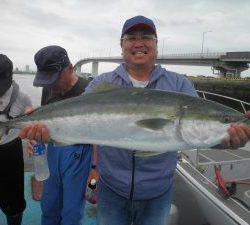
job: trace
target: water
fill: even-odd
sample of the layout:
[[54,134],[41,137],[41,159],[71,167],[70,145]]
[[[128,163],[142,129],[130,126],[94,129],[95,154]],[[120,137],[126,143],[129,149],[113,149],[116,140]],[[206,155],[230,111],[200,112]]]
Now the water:
[[32,102],[33,106],[33,107],[37,108],[36,107],[40,106],[42,90],[42,88],[34,87],[33,85],[34,75],[16,74],[14,74],[13,78],[19,86],[20,90],[29,96]]

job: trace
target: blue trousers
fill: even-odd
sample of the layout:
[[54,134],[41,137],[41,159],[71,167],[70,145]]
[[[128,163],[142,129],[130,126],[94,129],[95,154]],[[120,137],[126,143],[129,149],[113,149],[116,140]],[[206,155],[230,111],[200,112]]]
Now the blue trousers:
[[42,219],[42,225],[80,225],[82,220],[85,203],[85,193],[87,180],[91,166],[92,154],[92,146],[88,145],[79,145],[59,147],[54,147],[51,143],[48,146],[48,163],[50,172],[50,176],[44,183],[43,193],[41,201]]
[[127,199],[117,194],[111,190],[105,185],[100,181],[98,185],[98,225],[161,225],[166,225],[168,218],[170,210],[171,204],[172,188],[162,195],[156,198],[148,200],[133,200]]

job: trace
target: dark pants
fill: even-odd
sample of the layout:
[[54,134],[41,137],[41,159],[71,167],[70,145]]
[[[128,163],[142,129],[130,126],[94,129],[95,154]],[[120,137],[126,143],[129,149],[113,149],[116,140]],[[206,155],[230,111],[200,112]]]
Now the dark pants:
[[117,194],[100,181],[99,180],[98,187],[98,194],[97,217],[97,221],[98,225],[161,225],[168,225],[167,221],[169,220],[169,215],[171,206],[172,186],[162,195],[153,199],[145,200],[133,200],[127,199]]
[[26,203],[24,197],[24,166],[22,145],[22,141],[18,138],[6,144],[0,146],[0,207],[7,217],[8,224],[14,225],[21,224],[22,213],[26,207]]

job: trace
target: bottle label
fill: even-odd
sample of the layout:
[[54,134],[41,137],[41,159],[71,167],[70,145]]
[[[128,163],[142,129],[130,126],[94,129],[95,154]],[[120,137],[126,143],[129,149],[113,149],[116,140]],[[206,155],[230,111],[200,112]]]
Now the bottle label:
[[46,148],[45,144],[35,144],[33,147],[35,157],[36,156],[37,156],[45,154],[45,150]]

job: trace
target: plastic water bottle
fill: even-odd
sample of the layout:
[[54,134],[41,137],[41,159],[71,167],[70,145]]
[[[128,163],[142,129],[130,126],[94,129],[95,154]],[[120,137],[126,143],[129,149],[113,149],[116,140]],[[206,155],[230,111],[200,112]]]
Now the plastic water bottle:
[[42,181],[47,179],[48,178],[50,174],[47,161],[46,146],[45,144],[38,143],[33,146],[34,154],[34,158],[33,156],[34,162],[34,167],[35,177],[38,181]]
[[88,184],[85,197],[87,201],[91,203],[92,204],[96,204],[97,202],[97,187],[96,189],[97,184],[96,186],[97,181],[95,179],[91,179],[90,183]]

